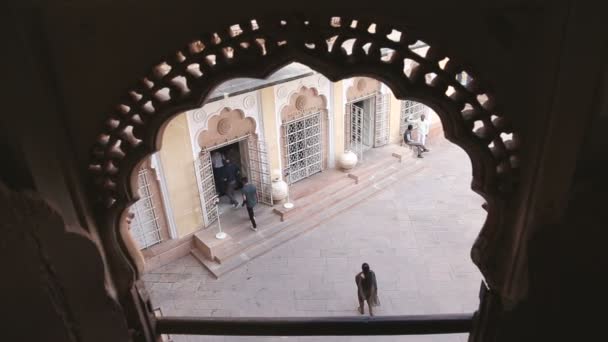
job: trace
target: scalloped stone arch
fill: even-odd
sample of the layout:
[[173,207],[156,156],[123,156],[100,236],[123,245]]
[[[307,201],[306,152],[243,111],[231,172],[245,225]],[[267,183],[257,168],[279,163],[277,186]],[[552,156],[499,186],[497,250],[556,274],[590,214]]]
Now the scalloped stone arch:
[[280,114],[282,122],[293,120],[299,116],[317,112],[327,113],[327,100],[325,96],[320,94],[317,89],[313,87],[309,88],[305,86],[301,86],[297,91],[292,93],[288,98],[288,103],[281,107]]
[[256,131],[256,124],[255,119],[246,116],[242,110],[223,107],[218,113],[213,115],[208,118],[207,128],[196,134],[196,140],[199,147],[208,149],[226,142],[237,139],[244,136],[250,135],[254,135]]
[[[136,277],[132,260],[118,234],[122,214],[137,198],[129,184],[130,175],[139,161],[160,148],[159,134],[164,124],[178,113],[200,107],[217,84],[238,77],[263,78],[295,60],[323,73],[331,82],[358,75],[372,77],[389,86],[397,98],[420,101],[431,107],[440,116],[446,138],[464,149],[471,159],[473,172],[472,189],[486,199],[487,218],[472,251],[472,257],[491,287],[500,287],[500,281],[491,272],[492,249],[497,247],[506,200],[516,184],[519,164],[517,135],[507,117],[500,112],[489,86],[459,62],[447,56],[440,47],[432,45],[419,54],[411,48],[419,42],[414,33],[400,31],[390,26],[349,17],[275,17],[258,20],[247,20],[210,34],[203,34],[171,55],[166,56],[149,73],[133,86],[109,115],[92,149],[92,158],[89,168],[96,188],[94,193],[103,204],[99,211],[104,238],[110,242],[106,248],[116,270],[127,272],[119,290],[126,294]],[[458,82],[459,74],[465,74],[470,81],[465,85]]]
[[353,85],[347,88],[346,92],[346,96],[347,102],[349,102],[368,96],[372,95],[380,91],[381,87],[381,82],[377,80],[366,77],[355,77],[353,80]]

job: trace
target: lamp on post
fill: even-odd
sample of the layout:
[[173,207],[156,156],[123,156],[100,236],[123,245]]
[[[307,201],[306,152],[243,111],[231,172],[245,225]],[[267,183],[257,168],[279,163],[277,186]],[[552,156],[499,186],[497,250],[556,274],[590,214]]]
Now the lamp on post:
[[219,198],[216,197],[215,201],[214,199],[216,210],[217,220],[218,224],[219,232],[215,235],[216,239],[222,240],[226,238],[227,236],[227,234],[226,233],[222,231],[220,219],[219,206]]
[[287,191],[287,199],[286,203],[283,204],[283,207],[287,209],[292,209],[294,206],[294,204],[290,202],[290,194],[289,196],[291,183],[290,180],[290,174],[289,169],[286,169],[284,173],[285,173],[285,177],[287,178],[287,182],[288,186]]

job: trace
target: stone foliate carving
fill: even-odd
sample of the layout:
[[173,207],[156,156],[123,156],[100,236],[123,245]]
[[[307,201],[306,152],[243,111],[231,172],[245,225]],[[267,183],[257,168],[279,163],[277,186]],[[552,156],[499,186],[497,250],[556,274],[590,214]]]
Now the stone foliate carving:
[[295,107],[296,109],[300,111],[304,111],[306,108],[307,100],[306,96],[302,95],[301,95],[296,98]]
[[224,118],[218,121],[217,128],[218,133],[222,135],[228,135],[231,129],[231,123],[230,119],[226,118]]
[[243,107],[248,110],[250,110],[255,106],[256,100],[254,96],[252,95],[248,95],[250,96],[245,97],[243,101]]

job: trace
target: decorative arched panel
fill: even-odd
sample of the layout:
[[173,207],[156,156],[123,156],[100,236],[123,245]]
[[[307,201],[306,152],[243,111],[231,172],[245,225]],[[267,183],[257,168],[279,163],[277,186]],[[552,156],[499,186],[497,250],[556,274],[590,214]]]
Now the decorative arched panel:
[[[501,112],[489,85],[459,61],[449,57],[446,51],[434,45],[419,53],[412,51],[420,38],[414,32],[405,32],[395,27],[350,17],[313,16],[268,17],[239,22],[214,33],[201,35],[172,54],[165,56],[150,72],[132,87],[108,117],[93,149],[90,170],[96,186],[94,193],[103,204],[99,213],[107,251],[115,269],[125,271],[134,270],[117,233],[122,214],[136,199],[133,188],[128,181],[138,162],[159,148],[159,134],[164,124],[176,114],[199,107],[219,83],[238,77],[264,78],[290,62],[303,63],[320,72],[332,81],[358,76],[373,77],[390,87],[397,98],[414,100],[425,103],[437,112],[441,119],[447,139],[463,148],[471,159],[473,170],[472,189],[485,198],[488,216],[472,252],[473,259],[492,288],[500,290],[503,280],[497,276],[500,272],[493,262],[505,249],[499,238],[503,222],[503,211],[516,184],[519,165],[517,136],[506,116]],[[124,295],[131,287],[136,275],[132,272],[118,288]],[[467,75],[467,85],[460,84],[461,75]]]
[[282,122],[286,122],[311,113],[320,112],[327,114],[327,100],[325,96],[319,94],[316,88],[308,88],[304,86],[299,89],[300,90],[290,95],[287,105],[283,106],[280,113]]
[[223,108],[219,113],[209,118],[207,126],[209,128],[199,133],[197,137],[197,141],[200,148],[209,149],[213,148],[215,146],[249,135],[255,134],[256,130],[256,123],[253,118],[245,117],[244,111],[237,109]]
[[353,81],[353,85],[347,88],[346,92],[346,96],[347,102],[351,102],[365,97],[372,96],[380,92],[381,88],[381,82],[375,79],[370,78],[366,77],[356,77]]

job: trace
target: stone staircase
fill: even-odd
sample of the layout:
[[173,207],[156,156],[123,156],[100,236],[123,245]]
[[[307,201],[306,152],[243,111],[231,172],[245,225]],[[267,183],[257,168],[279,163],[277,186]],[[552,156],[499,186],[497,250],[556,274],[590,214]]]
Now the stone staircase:
[[198,248],[193,249],[192,253],[215,277],[219,277],[243,265],[249,261],[298,236],[317,227],[323,222],[369,198],[394,182],[400,177],[420,171],[424,166],[418,159],[404,158],[398,153],[394,153],[383,158],[368,161],[348,173],[343,173],[339,176],[331,177],[320,186],[309,189],[301,197],[294,199],[295,207],[290,210],[275,208],[277,216],[267,215],[256,219],[259,228],[257,233],[244,229],[228,239],[215,249],[211,260]]

